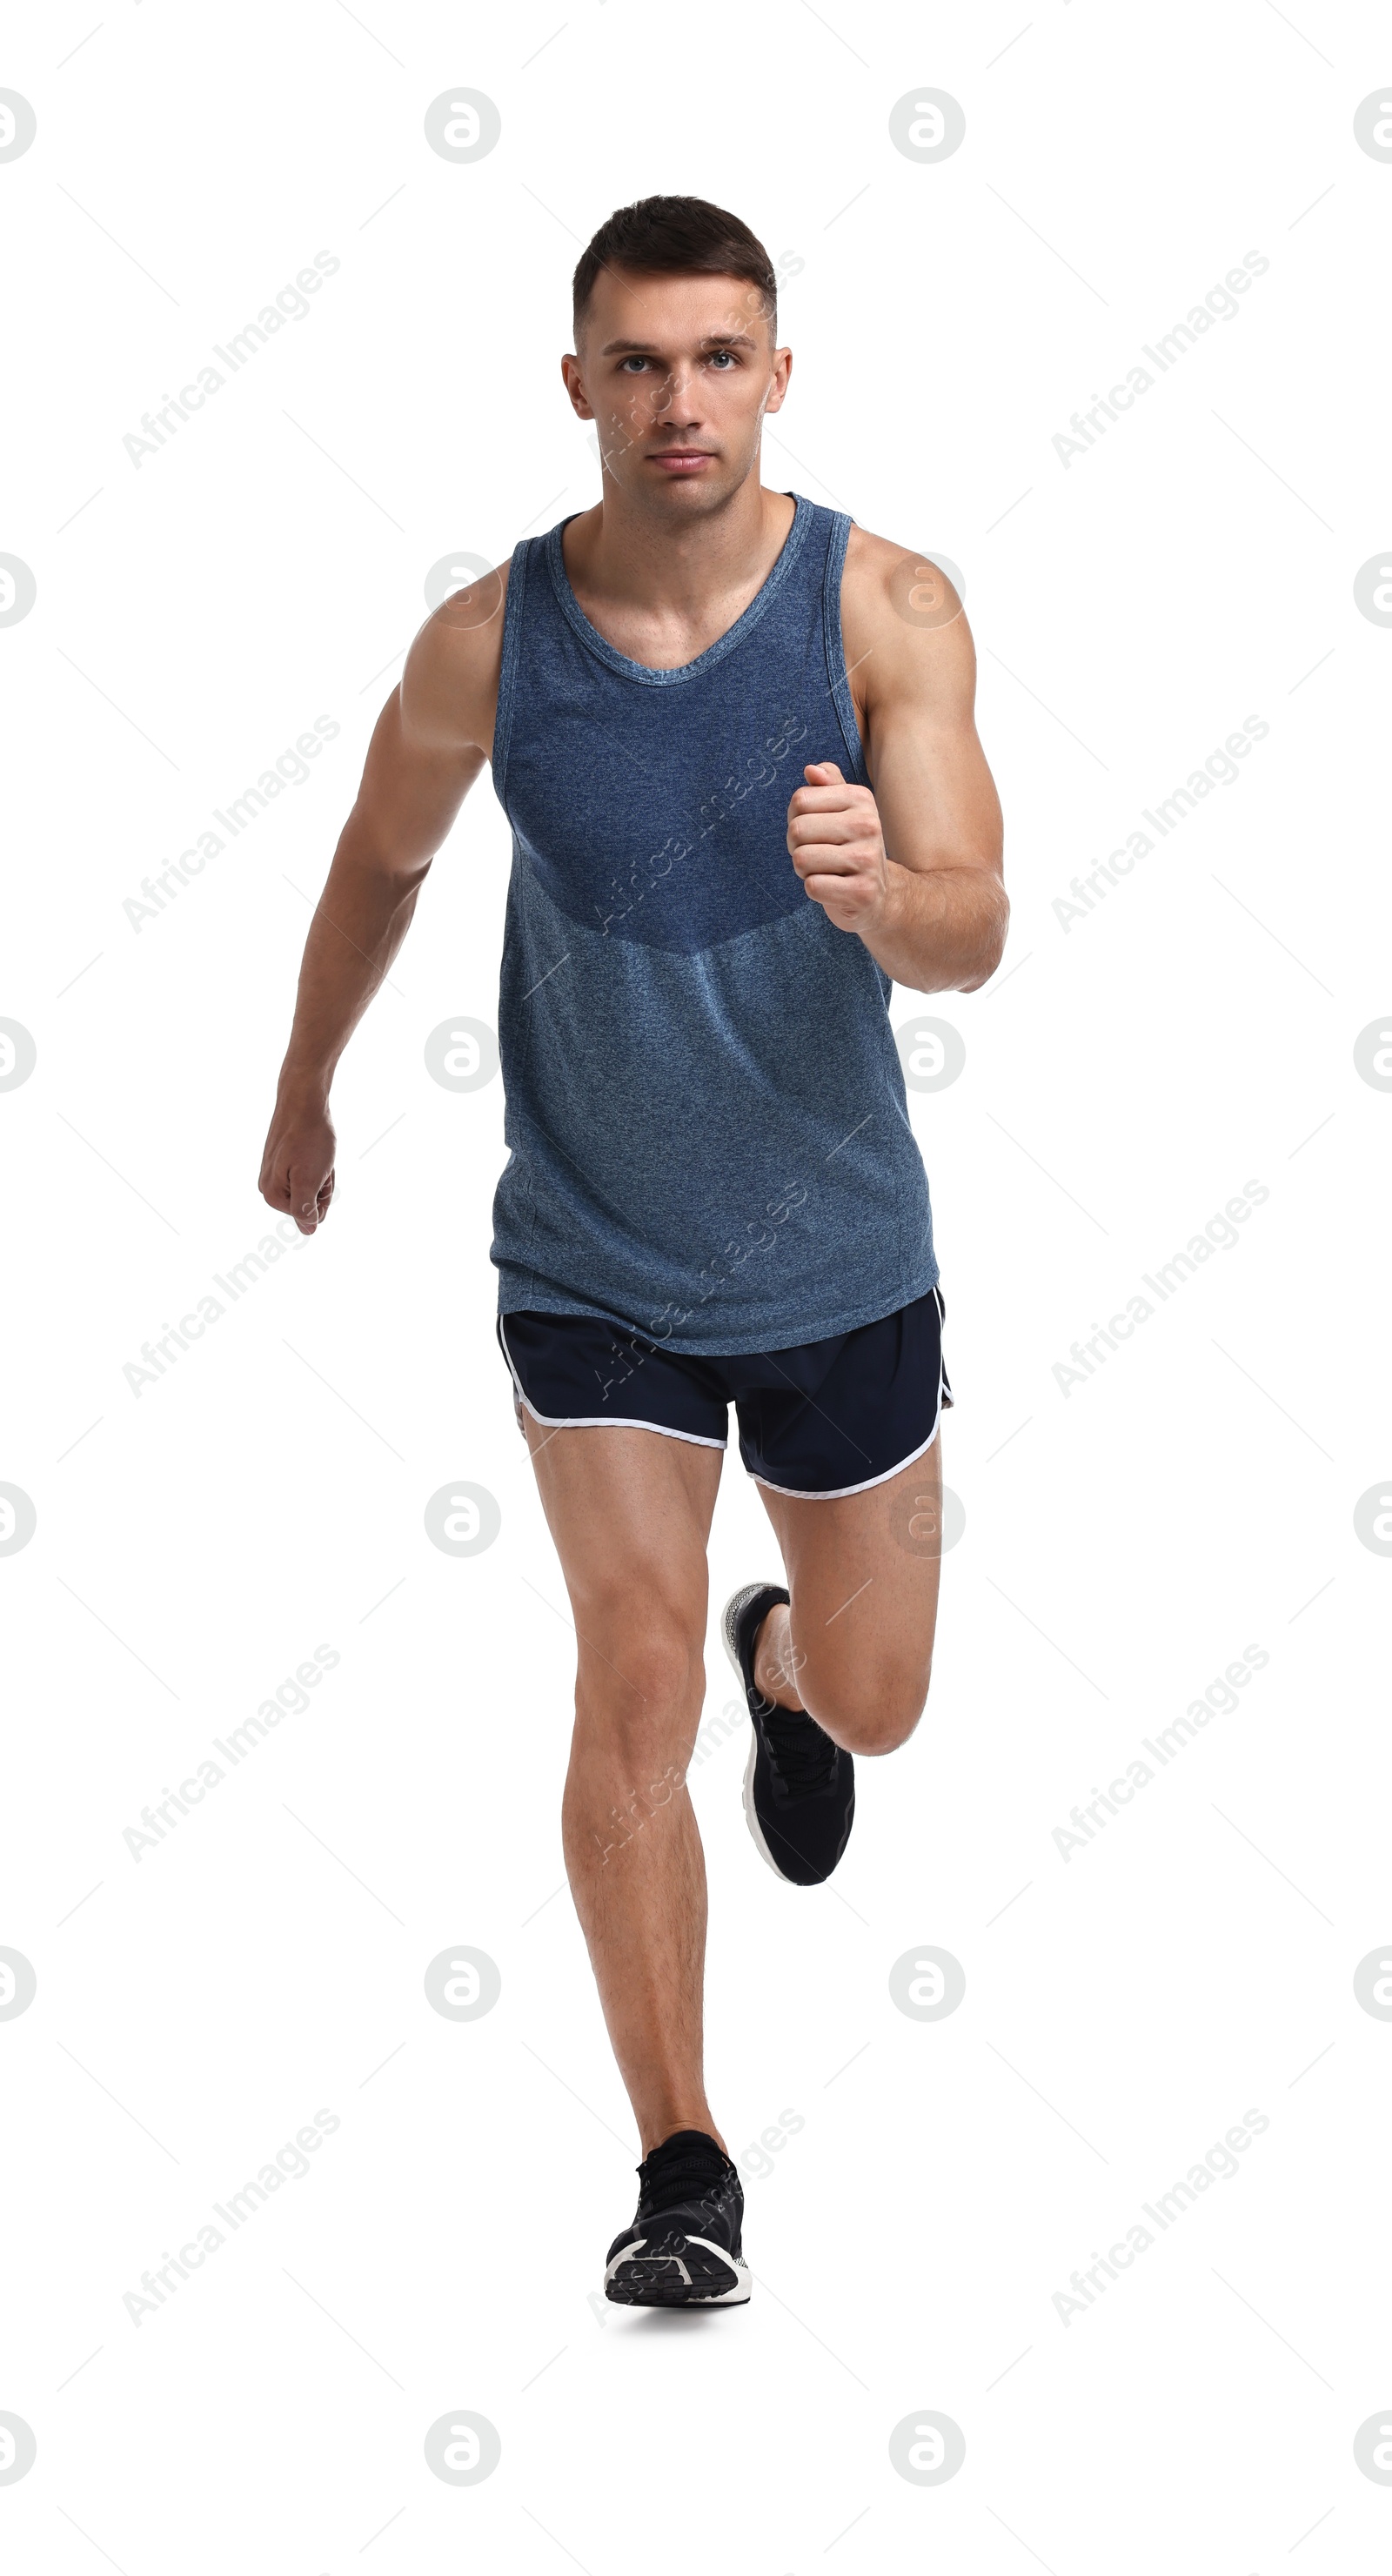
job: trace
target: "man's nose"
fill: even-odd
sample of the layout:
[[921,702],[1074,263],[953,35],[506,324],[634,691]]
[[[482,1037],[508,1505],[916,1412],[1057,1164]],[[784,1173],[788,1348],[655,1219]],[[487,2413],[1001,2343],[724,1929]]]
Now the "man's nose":
[[657,406],[667,421],[689,427],[694,426],[700,415],[694,370],[677,368],[669,371],[658,391]]

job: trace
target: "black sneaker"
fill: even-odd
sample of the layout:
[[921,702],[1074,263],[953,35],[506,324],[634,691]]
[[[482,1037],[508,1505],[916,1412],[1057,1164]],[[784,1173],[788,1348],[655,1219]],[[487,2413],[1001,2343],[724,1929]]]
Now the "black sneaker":
[[744,1805],[750,1832],[765,1861],[784,1880],[801,1885],[820,1884],[832,1874],[846,1847],[854,1816],[854,1764],[850,1754],[839,1748],[808,1713],[788,1711],[764,1698],[754,1682],[754,1655],[758,1630],[773,1605],[789,1601],[787,1589],[764,1583],[746,1586],[731,1597],[722,1614],[722,1630],[728,1655],[743,1684],[753,1727],[753,1741],[744,1784]]
[[606,2260],[605,2297],[614,2303],[660,2307],[744,2303],[750,2298],[750,2276],[741,2251],[743,2193],[736,2168],[706,2132],[680,2130],[653,2150],[639,2167],[640,2193],[635,2221],[616,2238]]

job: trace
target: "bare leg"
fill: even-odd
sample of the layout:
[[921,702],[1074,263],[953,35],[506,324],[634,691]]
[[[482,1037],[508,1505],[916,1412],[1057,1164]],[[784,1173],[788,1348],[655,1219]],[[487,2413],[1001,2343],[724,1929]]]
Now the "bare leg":
[[703,1852],[685,1781],[703,1700],[708,1538],[724,1453],[656,1433],[610,1425],[550,1431],[525,1414],[524,1424],[547,1520],[561,1560],[578,1637],[575,1729],[563,1807],[563,1841],[571,1890],[589,1949],[612,2046],[638,2122],[643,2155],[681,2127],[705,2130],[720,2142],[704,2089],[702,1999],[707,1900]]
[[930,1677],[940,1573],[941,1433],[927,1452],[899,1475],[862,1494],[835,1500],[800,1499],[759,1488],[782,1549],[792,1603],[774,1606],[760,1628],[755,1659],[755,1680],[764,1696],[787,1708],[806,1708],[836,1743],[855,1754],[890,1752],[912,1732],[924,1705]]

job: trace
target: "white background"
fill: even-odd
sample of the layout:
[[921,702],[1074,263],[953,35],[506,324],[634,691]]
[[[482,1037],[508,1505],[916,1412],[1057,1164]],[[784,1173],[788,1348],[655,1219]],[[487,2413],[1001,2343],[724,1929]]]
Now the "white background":
[[[0,2029],[10,2106],[0,2406],[33,2427],[37,2462],[0,2500],[22,2576],[221,2570],[758,2570],[1373,2571],[1392,2550],[1392,2494],[1355,2465],[1354,2432],[1392,2399],[1385,2331],[1388,2026],[1354,2000],[1354,1967],[1392,1932],[1384,1697],[1377,1656],[1392,1565],[1355,1535],[1354,1506],[1387,1473],[1385,1095],[1354,1070],[1354,1039],[1387,1006],[1385,630],[1355,607],[1354,575],[1386,542],[1386,167],[1354,141],[1355,108],[1392,71],[1380,9],[984,0],[980,6],[634,6],[286,5],[54,0],[7,13],[0,81],[33,102],[38,138],[0,171],[8,297],[3,549],[33,568],[37,604],[0,635],[10,867],[2,1011],[34,1035],[37,1069],[0,1099],[11,1237],[3,1477],[34,1499],[37,1534],[0,1564],[10,1648],[1,1939],[34,1963],[36,2000]],[[891,1767],[863,1764],[856,1836],[833,1885],[793,1892],[758,1864],[740,1818],[738,1729],[693,1775],[710,1868],[709,2089],[732,2146],[800,2113],[786,2145],[747,2164],[749,2308],[675,2320],[597,2308],[604,2245],[631,2212],[636,2147],[562,1876],[558,1817],[572,1664],[563,1593],[492,1338],[491,1193],[502,1158],[500,1085],[455,1096],[426,1073],[425,1037],[452,1014],[494,1021],[508,836],[485,780],[437,861],[404,954],[341,1070],[335,1213],[137,1394],[122,1371],[268,1230],[254,1186],[307,918],[434,562],[455,548],[489,559],[597,497],[597,466],[558,381],[577,250],[617,202],[682,189],[735,206],[779,261],[795,375],[764,475],[961,566],[981,660],[980,727],[1007,809],[1011,944],[991,988],[926,1005],[965,1038],[961,1079],[911,1103],[932,1183],[955,1393],[944,1467],[962,1503],[928,1718]],[[311,305],[138,467],[121,442],[321,249],[341,262]],[[323,1642],[339,1665],[159,1846],[133,1859],[123,1832]],[[1051,907],[1250,714],[1270,727],[1241,770],[1067,931]],[[321,2107],[341,2124],[294,2180],[137,2325],[122,2300]],[[1268,1665],[1087,1848],[1062,1858],[1053,1831],[1253,1643]],[[122,907],[322,713],[341,727],[310,771],[138,930]],[[1250,1179],[1270,1197],[1126,1345],[1065,1396],[1052,1370]],[[1065,468],[1051,441],[1252,250],[1270,268],[1125,417]],[[1132,2268],[1065,2324],[1052,2298],[1252,2107],[1269,2127]],[[712,1600],[774,1562],[762,1511],[730,1456],[712,1544]],[[460,82],[497,101],[500,144],[463,167],[427,148],[425,108]],[[476,2023],[430,2010],[425,1965],[461,1942],[497,1960],[502,2000]],[[430,1545],[425,1502],[462,1477],[499,1500],[497,1544],[462,1561]],[[889,1968],[925,1942],[962,1961],[966,2001],[938,2024],[895,2010]],[[889,111],[924,83],[962,102],[966,142],[936,166],[894,149]],[[430,2474],[426,2428],[464,2407],[497,2426],[502,2464],[470,2489]],[[928,2408],[962,2427],[966,2464],[936,2488],[895,2473],[891,2429]],[[731,1697],[713,1634],[709,1710]]]

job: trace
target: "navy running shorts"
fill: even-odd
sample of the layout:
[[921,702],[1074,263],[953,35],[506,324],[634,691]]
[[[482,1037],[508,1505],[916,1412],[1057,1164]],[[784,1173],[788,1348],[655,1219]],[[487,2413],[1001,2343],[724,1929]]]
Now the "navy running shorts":
[[927,1451],[936,1436],[942,1408],[953,1403],[942,1355],[944,1301],[937,1287],[901,1310],[844,1334],[767,1353],[698,1356],[671,1351],[625,1327],[595,1317],[521,1310],[498,1317],[498,1340],[511,1371],[519,1425],[522,1406],[546,1427],[633,1426],[720,1450],[727,1446],[729,1404],[736,1405],[741,1457],[748,1473],[773,1491],[826,1500],[853,1495],[885,1481]]

